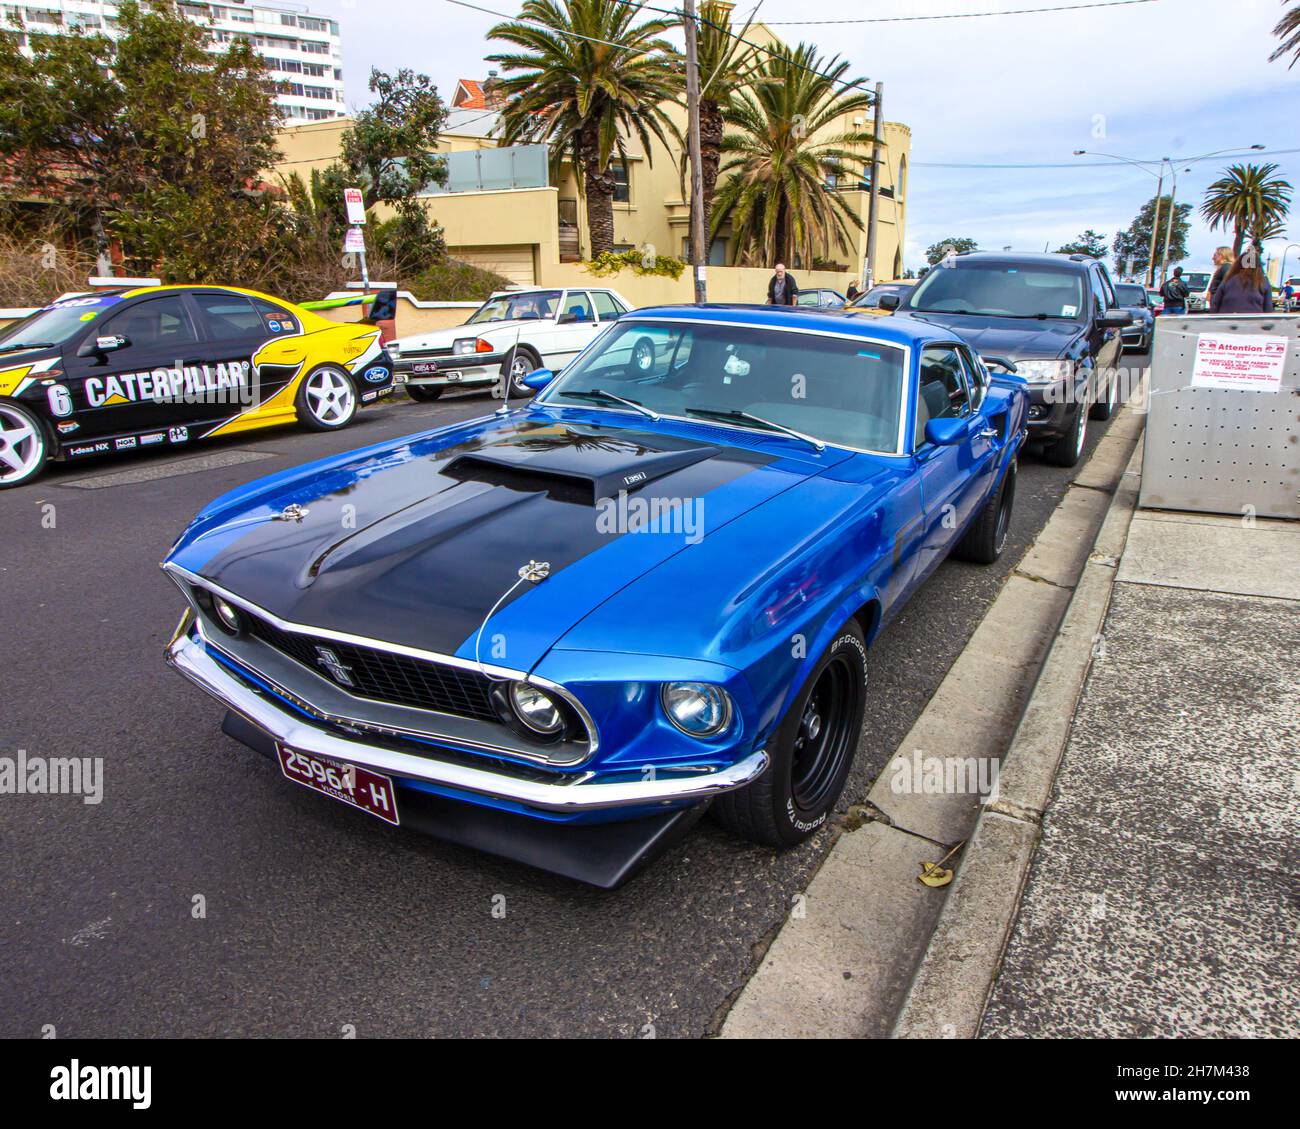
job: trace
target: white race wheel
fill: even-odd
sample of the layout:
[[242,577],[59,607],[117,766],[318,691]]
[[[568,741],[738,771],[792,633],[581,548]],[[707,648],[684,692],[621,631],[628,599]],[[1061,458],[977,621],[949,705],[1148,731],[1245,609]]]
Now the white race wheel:
[[314,370],[305,380],[298,395],[298,420],[310,429],[324,431],[337,430],[349,424],[355,416],[358,405],[356,390],[349,375],[342,369],[332,365],[325,365]]
[[0,489],[14,487],[32,480],[44,469],[49,453],[46,437],[39,420],[25,407],[10,401],[0,401]]

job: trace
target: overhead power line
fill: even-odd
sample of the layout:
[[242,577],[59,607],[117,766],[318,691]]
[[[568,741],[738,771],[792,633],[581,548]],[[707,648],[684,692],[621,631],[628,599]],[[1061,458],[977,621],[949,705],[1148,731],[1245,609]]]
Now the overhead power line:
[[1156,2],[1156,0],[1094,0],[1090,2],[1046,7],[997,10],[959,13],[944,13],[928,15],[874,17],[850,19],[808,20],[763,20],[766,26],[819,26],[892,23],[984,18],[1003,16],[1030,15],[1136,5]]

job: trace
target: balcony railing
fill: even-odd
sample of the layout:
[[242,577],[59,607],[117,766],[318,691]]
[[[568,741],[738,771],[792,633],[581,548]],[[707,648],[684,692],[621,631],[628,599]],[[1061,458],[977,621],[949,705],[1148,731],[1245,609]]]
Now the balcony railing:
[[426,188],[427,194],[443,194],[477,191],[496,191],[550,186],[548,145],[536,144],[453,152],[444,155],[448,177],[444,185],[431,185]]

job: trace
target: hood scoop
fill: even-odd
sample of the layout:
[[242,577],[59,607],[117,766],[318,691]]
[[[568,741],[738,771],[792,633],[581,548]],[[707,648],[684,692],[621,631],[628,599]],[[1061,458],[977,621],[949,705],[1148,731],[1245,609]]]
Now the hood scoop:
[[641,489],[656,480],[716,456],[722,451],[719,447],[695,445],[678,449],[653,448],[613,435],[566,430],[558,434],[526,438],[459,455],[442,468],[442,473],[459,481],[473,481],[531,493],[545,492],[553,500],[593,506],[601,499]]

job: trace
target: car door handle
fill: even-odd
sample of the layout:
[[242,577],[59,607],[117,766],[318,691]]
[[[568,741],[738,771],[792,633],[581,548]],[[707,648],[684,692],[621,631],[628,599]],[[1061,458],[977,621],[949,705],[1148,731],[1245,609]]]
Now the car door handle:
[[979,437],[986,438],[994,438],[998,436],[998,431],[993,428],[985,428],[978,432]]

